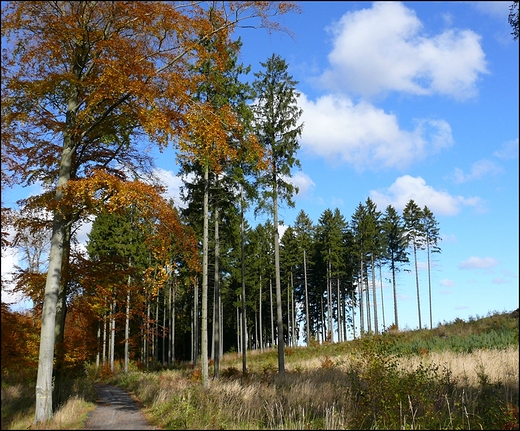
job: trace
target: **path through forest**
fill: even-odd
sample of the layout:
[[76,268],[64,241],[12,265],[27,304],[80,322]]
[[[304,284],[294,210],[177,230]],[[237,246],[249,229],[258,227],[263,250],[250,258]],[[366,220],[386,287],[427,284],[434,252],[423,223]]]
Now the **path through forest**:
[[97,395],[96,404],[96,408],[90,413],[85,425],[85,429],[90,430],[155,430],[157,428],[150,425],[145,418],[136,401],[134,401],[126,391],[118,387],[110,385],[96,385],[96,391]]

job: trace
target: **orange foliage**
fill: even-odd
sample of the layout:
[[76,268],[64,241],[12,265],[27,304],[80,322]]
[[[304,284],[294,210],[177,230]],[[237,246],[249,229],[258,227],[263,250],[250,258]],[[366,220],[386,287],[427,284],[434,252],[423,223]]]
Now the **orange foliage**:
[[11,311],[7,304],[1,302],[1,349],[2,377],[15,374],[24,373],[31,369],[36,373],[38,360],[39,338],[39,330],[38,319],[33,319],[30,314],[25,314]]
[[88,362],[92,362],[96,358],[97,348],[96,332],[97,326],[97,319],[89,306],[85,303],[86,299],[82,297],[79,297],[68,306],[66,318],[64,344],[65,342],[65,367],[70,368],[81,366]]

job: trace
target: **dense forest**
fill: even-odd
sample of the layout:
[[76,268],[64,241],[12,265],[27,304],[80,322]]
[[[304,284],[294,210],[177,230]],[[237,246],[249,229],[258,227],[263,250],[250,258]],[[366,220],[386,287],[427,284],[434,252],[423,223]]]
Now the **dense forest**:
[[[9,2],[2,6],[2,36],[5,41],[2,65],[2,188],[43,184],[41,193],[19,201],[18,208],[2,208],[2,250],[13,246],[23,253],[26,265],[13,273],[14,291],[32,300],[34,309],[18,314],[2,302],[2,374],[37,371],[35,423],[48,420],[59,401],[60,378],[88,362],[111,367],[134,362],[144,369],[170,365],[177,361],[202,362],[203,382],[207,382],[209,360],[217,377],[222,354],[278,346],[278,370],[284,374],[284,347],[328,341],[339,342],[399,328],[396,286],[400,271],[415,271],[419,327],[432,326],[430,268],[431,254],[440,252],[438,224],[432,211],[410,200],[400,215],[391,205],[381,212],[370,198],[358,205],[353,215],[342,215],[338,209],[327,209],[316,222],[301,210],[293,226],[286,226],[280,238],[279,204],[294,206],[293,197],[297,190],[290,180],[292,170],[299,167],[298,140],[303,128],[296,87],[285,60],[274,54],[265,61],[251,83],[246,78],[250,68],[237,63],[242,41],[230,37],[243,21],[252,20],[256,26],[279,31],[275,16],[298,10],[292,2],[214,2],[212,7],[164,2]],[[162,148],[174,146],[181,169],[183,206],[164,197],[143,142]],[[420,254],[428,260],[428,299],[421,298],[417,263]],[[243,215],[248,210],[268,214],[268,222],[252,227]],[[382,273],[390,273],[394,296],[383,298]],[[78,244],[78,229],[89,221],[93,225],[86,244]],[[393,316],[385,316],[381,304],[392,303]],[[421,305],[425,300],[430,306],[429,316],[421,316]]]

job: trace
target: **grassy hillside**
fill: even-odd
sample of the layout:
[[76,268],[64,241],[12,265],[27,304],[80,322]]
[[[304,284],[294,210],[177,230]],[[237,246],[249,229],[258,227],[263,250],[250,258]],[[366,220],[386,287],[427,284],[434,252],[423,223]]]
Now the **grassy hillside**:
[[[512,313],[493,314],[481,319],[460,320],[429,330],[389,332],[352,341],[285,349],[285,375],[280,377],[277,367],[277,350],[253,351],[247,353],[247,374],[242,374],[242,357],[237,354],[226,354],[221,362],[221,378],[210,380],[208,389],[201,386],[201,370],[182,363],[173,369],[161,369],[145,372],[134,369],[127,374],[118,371],[114,375],[87,365],[85,375],[69,387],[70,399],[59,411],[59,423],[49,424],[50,429],[69,429],[81,427],[87,411],[93,407],[92,385],[97,381],[119,385],[131,391],[140,399],[151,422],[161,429],[518,429],[519,381],[518,339],[519,319],[518,310]],[[28,429],[34,412],[33,386],[25,396],[2,384],[2,429]]]

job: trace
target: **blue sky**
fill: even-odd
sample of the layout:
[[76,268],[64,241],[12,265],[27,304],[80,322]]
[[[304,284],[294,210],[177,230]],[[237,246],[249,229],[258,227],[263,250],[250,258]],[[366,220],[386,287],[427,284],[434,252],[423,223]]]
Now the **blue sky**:
[[[261,29],[243,29],[237,33],[244,41],[240,61],[252,67],[250,78],[273,53],[280,55],[289,64],[289,72],[296,81],[304,126],[298,155],[303,169],[293,171],[293,180],[300,189],[295,208],[281,207],[280,217],[286,225],[292,225],[299,211],[303,209],[316,224],[325,210],[338,208],[348,221],[358,205],[370,197],[382,212],[390,203],[400,212],[411,198],[421,207],[428,205],[439,224],[442,253],[434,256],[432,271],[432,296],[433,324],[513,310],[519,307],[518,270],[518,218],[519,42],[513,40],[507,19],[511,2],[343,2],[311,1],[300,2],[301,14],[291,14],[281,17],[281,23],[293,34],[267,32]],[[398,273],[398,306],[400,327],[412,329],[419,327],[414,271]],[[174,151],[166,151],[157,157],[156,163],[171,196],[177,198],[180,181]],[[418,253],[422,325],[429,324],[428,289],[425,253]],[[386,327],[393,322],[392,286],[385,284],[383,290]],[[17,256],[2,257],[2,271],[16,262]],[[250,221],[252,225],[265,222],[267,215]],[[10,200],[7,191],[2,203]]]

